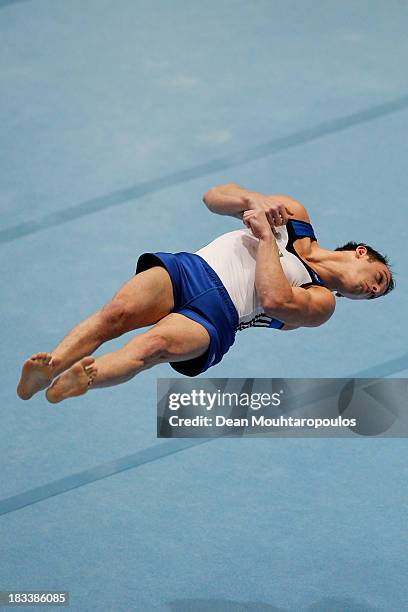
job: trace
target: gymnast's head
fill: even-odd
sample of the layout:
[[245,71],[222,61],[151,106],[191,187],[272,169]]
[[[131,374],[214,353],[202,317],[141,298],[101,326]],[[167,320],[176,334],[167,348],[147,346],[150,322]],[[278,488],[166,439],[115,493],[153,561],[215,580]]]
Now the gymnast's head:
[[341,285],[337,288],[336,297],[345,297],[356,300],[369,299],[375,299],[387,295],[395,288],[395,284],[388,257],[381,254],[370,246],[364,243],[353,242],[349,242],[335,249],[335,251],[342,253],[342,264]]

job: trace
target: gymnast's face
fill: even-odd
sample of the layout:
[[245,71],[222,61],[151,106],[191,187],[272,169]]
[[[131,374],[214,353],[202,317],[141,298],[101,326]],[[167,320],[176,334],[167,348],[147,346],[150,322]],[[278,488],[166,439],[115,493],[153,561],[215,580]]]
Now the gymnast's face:
[[349,273],[344,281],[344,285],[337,295],[347,297],[354,300],[371,299],[381,297],[387,289],[391,279],[391,275],[390,271],[386,265],[378,261],[370,260],[365,247],[360,246],[356,249],[355,258],[350,264],[350,269]]

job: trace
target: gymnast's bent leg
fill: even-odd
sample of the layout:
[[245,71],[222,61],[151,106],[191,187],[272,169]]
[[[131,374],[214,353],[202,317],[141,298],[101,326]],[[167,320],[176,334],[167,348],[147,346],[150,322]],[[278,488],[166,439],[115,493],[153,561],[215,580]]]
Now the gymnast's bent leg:
[[201,324],[181,314],[171,313],[156,324],[148,331],[137,336],[120,349],[114,352],[106,354],[96,359],[92,357],[85,357],[76,363],[53,382],[46,392],[47,399],[52,403],[56,403],[68,398],[81,395],[93,388],[107,387],[120,384],[129,380],[142,371],[162,362],[184,361],[196,358],[205,353],[210,343],[209,333]]
[[36,353],[24,363],[20,380],[17,389],[17,393],[21,399],[29,399],[37,392],[48,387],[54,378],[66,370],[83,357],[91,355],[101,344],[132,330],[154,324],[168,314],[174,308],[172,283],[167,271],[163,267],[155,266],[133,277],[121,287],[112,300],[76,326],[68,334],[57,346],[53,351]]

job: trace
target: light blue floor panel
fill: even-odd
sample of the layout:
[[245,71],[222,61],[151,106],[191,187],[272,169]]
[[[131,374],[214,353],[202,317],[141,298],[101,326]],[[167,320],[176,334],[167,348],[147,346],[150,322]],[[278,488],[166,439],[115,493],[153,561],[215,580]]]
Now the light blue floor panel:
[[[211,185],[231,181],[261,192],[289,194],[307,205],[320,245],[331,248],[354,238],[390,254],[398,288],[383,300],[360,304],[339,300],[335,317],[323,328],[284,333],[256,329],[240,333],[232,350],[206,377],[342,377],[366,372],[374,376],[406,376],[408,370],[407,333],[403,325],[407,311],[406,230],[408,83],[404,70],[408,57],[406,30],[408,6],[400,1],[213,1],[205,3],[92,0],[51,0],[0,1],[0,146],[3,154],[0,169],[2,330],[1,403],[2,409],[0,511],[19,494],[27,502],[0,516],[0,589],[69,589],[72,610],[84,611],[259,612],[394,612],[407,606],[406,486],[406,440],[219,440],[172,449],[156,438],[156,379],[176,374],[164,364],[119,387],[94,391],[77,400],[51,407],[41,394],[25,404],[14,395],[22,361],[33,352],[51,349],[72,326],[104,303],[132,275],[138,255],[147,250],[194,251],[220,233],[239,227],[238,221],[210,214],[200,199]],[[97,479],[108,467],[118,474]],[[124,338],[111,343],[108,349],[121,346]]]

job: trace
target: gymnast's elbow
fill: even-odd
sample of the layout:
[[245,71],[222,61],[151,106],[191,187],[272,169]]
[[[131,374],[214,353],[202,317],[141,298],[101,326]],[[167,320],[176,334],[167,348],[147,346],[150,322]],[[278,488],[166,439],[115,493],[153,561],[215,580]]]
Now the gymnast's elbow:
[[286,300],[280,300],[273,296],[266,295],[261,298],[261,304],[264,311],[267,316],[279,318],[285,310]]
[[227,197],[233,195],[231,191],[238,188],[239,190],[239,187],[233,183],[228,183],[215,186],[207,190],[203,195],[202,200],[211,211],[215,205]]
[[209,210],[211,210],[211,204],[214,200],[214,188],[211,188],[205,192],[202,198],[202,200]]

